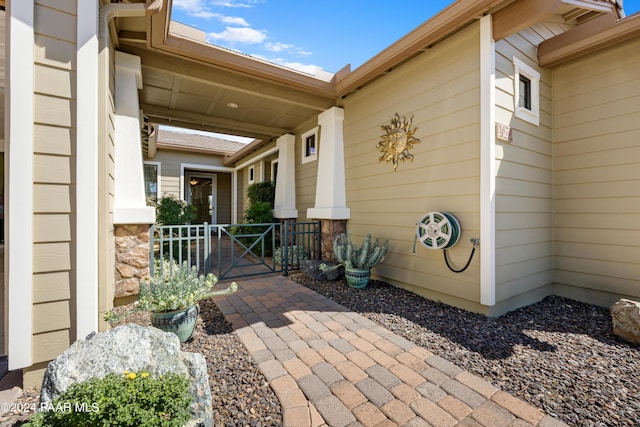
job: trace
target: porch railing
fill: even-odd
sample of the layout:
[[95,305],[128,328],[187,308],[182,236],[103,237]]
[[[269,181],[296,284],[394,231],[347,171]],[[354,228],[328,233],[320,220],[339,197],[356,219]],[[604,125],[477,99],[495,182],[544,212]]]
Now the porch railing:
[[[281,223],[253,224],[214,224],[152,226],[150,244],[151,277],[157,267],[163,268],[164,263],[158,263],[157,260],[173,260],[180,264],[186,262],[191,266],[195,266],[201,274],[214,273],[219,279],[240,277],[278,272],[288,275],[290,271],[300,269],[303,259],[321,259],[321,233],[319,221],[298,222],[294,221],[285,221]],[[296,255],[301,253],[305,255],[300,257]],[[276,258],[282,261],[277,264]]]

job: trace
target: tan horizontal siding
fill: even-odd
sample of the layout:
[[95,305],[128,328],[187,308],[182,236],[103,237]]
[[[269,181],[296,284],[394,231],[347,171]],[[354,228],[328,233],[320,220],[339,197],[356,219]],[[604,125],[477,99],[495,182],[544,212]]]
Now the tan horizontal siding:
[[[570,28],[552,19],[548,22],[538,24],[496,42],[496,122],[511,127],[513,140],[509,143],[498,141],[496,149],[497,163],[496,192],[496,303],[504,302],[512,298],[515,304],[523,304],[518,295],[529,295],[533,298],[540,298],[538,289],[546,289],[552,282],[552,157],[552,76],[551,71],[537,67],[537,45],[542,41]],[[539,93],[539,126],[515,117],[514,109],[514,56],[540,72]]]
[[34,242],[40,243],[45,242],[50,242],[71,241],[71,232],[73,225],[72,219],[69,215],[63,214],[53,214],[45,215],[41,214],[34,216]]
[[[308,219],[307,214],[307,210],[315,207],[315,199],[317,182],[318,164],[318,160],[309,162],[302,164],[302,155],[303,151],[301,135],[317,126],[318,121],[316,116],[301,125],[295,130],[295,145],[294,152],[295,168],[296,208],[298,212],[298,220],[303,221]],[[322,145],[320,141],[321,136],[319,133],[316,141],[318,153],[322,152]]]
[[[47,362],[55,358],[65,351],[72,343],[69,330],[64,329],[55,331],[37,334],[33,336],[33,363]],[[34,324],[36,321],[34,318]]]
[[70,128],[64,127],[48,126],[40,124],[36,124],[34,127],[34,151],[38,153],[45,153],[61,155],[71,155],[72,151],[72,147],[75,143],[75,137]]
[[54,301],[70,299],[71,295],[71,272],[67,271],[60,271],[56,272],[51,272],[35,274],[33,280],[33,303],[41,303],[49,301]]
[[180,192],[180,182],[181,164],[192,164],[206,166],[223,166],[221,156],[216,156],[168,150],[159,150],[152,161],[161,163],[160,189],[161,193],[160,196],[171,195],[179,198]]
[[[448,252],[454,266],[464,265],[471,250],[470,238],[479,236],[479,160],[480,156],[479,137],[480,100],[479,78],[479,27],[476,23],[383,77],[359,92],[345,99],[345,149],[347,206],[352,210],[348,228],[357,242],[368,233],[390,240],[390,250],[383,263],[372,270],[375,276],[428,297],[479,310],[479,257],[475,257],[468,270],[461,274],[452,273],[445,265],[442,251],[428,250],[419,243],[414,257],[412,253],[417,221],[430,211],[444,211],[453,213],[461,223],[462,233],[459,243]],[[379,162],[380,152],[375,148],[384,132],[380,127],[389,124],[396,114],[413,117],[412,127],[417,127],[415,137],[421,140],[411,151],[415,160],[400,162],[395,173],[391,163]]]
[[640,74],[640,40],[623,43],[596,54],[554,68],[554,110],[556,117],[554,132],[554,261],[554,282],[570,296],[582,299],[597,294],[599,303],[609,304],[621,296],[636,298],[640,296],[640,290],[637,285],[640,254],[640,191],[640,173],[638,167],[640,159]]
[[72,165],[72,161],[71,157],[67,156],[36,154],[34,157],[34,181],[39,183],[62,184],[71,184]]
[[34,318],[33,331],[35,334],[55,330],[69,329],[71,326],[69,300],[62,300],[64,301],[59,301],[37,304],[34,305]]
[[76,21],[76,1],[66,0],[60,2],[42,1],[36,2],[34,12],[36,40],[34,48],[35,57],[34,72],[34,193],[33,298],[33,363],[45,362],[54,358],[69,346],[73,327],[74,300],[72,294],[75,284],[74,246],[76,201],[75,196],[75,137],[76,115],[75,63],[77,26]]

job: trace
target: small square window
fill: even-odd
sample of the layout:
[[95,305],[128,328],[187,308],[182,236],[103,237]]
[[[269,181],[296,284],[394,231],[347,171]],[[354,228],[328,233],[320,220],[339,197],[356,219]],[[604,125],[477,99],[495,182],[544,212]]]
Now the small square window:
[[539,125],[539,89],[540,73],[514,56],[513,60],[514,66],[514,104],[515,116],[519,118],[535,125]]
[[302,163],[306,163],[317,159],[318,141],[318,127],[317,127],[301,135],[302,143]]

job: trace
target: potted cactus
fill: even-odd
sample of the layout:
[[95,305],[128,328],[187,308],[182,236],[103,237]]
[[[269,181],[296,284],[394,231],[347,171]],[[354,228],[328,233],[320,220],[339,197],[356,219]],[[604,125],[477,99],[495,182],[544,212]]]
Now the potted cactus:
[[371,268],[380,263],[383,259],[388,249],[389,243],[387,239],[382,245],[377,237],[373,243],[371,234],[367,234],[363,242],[359,247],[351,241],[350,233],[348,234],[343,233],[334,239],[333,251],[337,265],[331,268],[337,268],[344,265],[345,273],[345,278],[348,285],[355,288],[365,288],[369,281]]

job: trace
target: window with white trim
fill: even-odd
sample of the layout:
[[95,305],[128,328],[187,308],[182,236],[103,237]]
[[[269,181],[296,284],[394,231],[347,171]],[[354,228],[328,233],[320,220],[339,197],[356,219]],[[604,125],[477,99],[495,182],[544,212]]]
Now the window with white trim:
[[514,66],[514,102],[515,116],[519,118],[535,125],[539,125],[539,91],[540,73],[514,56],[513,60]]
[[255,181],[255,166],[250,166],[248,169],[248,182],[249,184],[253,184]]
[[318,138],[318,131],[319,127],[316,127],[305,133],[301,135],[302,143],[302,164],[306,163],[317,160]]
[[274,160],[272,161],[271,162],[271,181],[275,183],[277,178],[278,168],[278,160]]
[[145,160],[143,167],[145,195],[147,205],[153,206],[158,200],[160,192],[159,184],[160,168],[161,166],[159,162],[146,162]]

